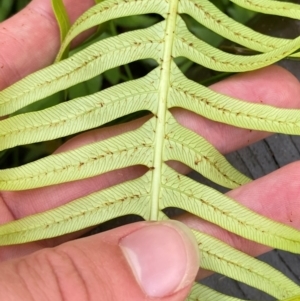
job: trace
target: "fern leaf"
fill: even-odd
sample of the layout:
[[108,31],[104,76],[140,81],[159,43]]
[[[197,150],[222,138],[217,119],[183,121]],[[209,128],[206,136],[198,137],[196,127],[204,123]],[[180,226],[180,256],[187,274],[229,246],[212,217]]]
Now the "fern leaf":
[[81,82],[89,79],[107,70],[133,61],[139,59],[149,58],[158,59],[162,48],[162,43],[165,22],[161,22],[148,29],[127,33],[95,43],[82,51],[65,60],[32,74],[13,85],[0,92],[0,116],[7,115],[42,98],[46,97]]
[[287,299],[281,300],[284,301],[300,301],[300,295],[298,295]]
[[233,168],[221,154],[203,138],[191,131],[179,125],[173,117],[170,115],[167,120],[166,135],[165,133],[166,144],[164,156],[165,161],[174,160],[182,162],[206,177],[213,180],[220,185],[230,188],[234,188],[250,182],[251,180]]
[[154,138],[154,120],[152,119],[136,131],[132,131],[116,137],[84,146],[74,150],[53,155],[17,168],[13,168],[0,171],[0,190],[20,190],[29,189],[51,185],[63,182],[76,180],[90,177],[113,170],[123,168],[129,166],[142,164],[151,168],[153,165],[153,151],[152,147]]
[[290,297],[300,293],[300,287],[290,280],[285,277],[284,275],[268,265],[253,258],[241,252],[236,250],[222,242],[206,234],[195,231],[193,232],[198,242],[201,256],[201,267],[205,269],[211,270],[225,275],[261,290],[277,298],[282,299]]
[[238,127],[273,132],[291,134],[298,134],[300,131],[300,118],[299,111],[295,109],[285,109],[273,107],[265,104],[259,104],[251,103],[229,97],[213,91],[190,80],[183,76],[178,67],[174,66],[172,70],[171,86],[169,102],[169,107],[180,107],[196,113],[209,119]]
[[257,214],[251,211],[245,207],[226,196],[212,189],[198,183],[184,176],[178,174],[165,165],[163,171],[161,205],[161,209],[175,206],[220,226],[221,227],[248,239],[276,248],[296,253],[298,253],[300,248],[300,232],[290,227],[278,223]]
[[[197,20],[201,24],[215,32],[232,41],[251,49],[261,52],[267,52],[272,51],[281,46],[285,45],[290,41],[287,39],[277,38],[259,33],[235,21],[222,12],[210,2],[207,0],[202,0],[201,3],[196,0],[190,0],[186,1],[181,1],[179,7],[179,12],[188,14]],[[274,2],[274,0],[271,6],[270,4],[270,11],[272,11]],[[291,55],[299,57],[299,53]]]
[[230,1],[239,5],[247,9],[266,14],[278,15],[279,16],[291,18],[298,20],[300,19],[300,10],[299,5],[293,3],[283,2],[278,2],[271,0],[260,1],[258,0],[230,0]]
[[299,47],[300,37],[290,41],[286,44],[273,50],[263,54],[248,56],[230,54],[213,47],[197,38],[189,32],[184,23],[179,17],[178,19],[178,23],[176,27],[176,38],[174,42],[174,49],[172,55],[175,57],[184,56],[196,63],[213,70],[224,72],[242,72],[259,69],[274,63],[282,59],[296,51]]
[[0,227],[0,245],[7,245],[16,244],[59,236],[63,233],[69,233],[92,226],[96,225],[119,216],[131,214],[137,214],[148,220],[149,216],[150,182],[149,180],[151,171],[138,179],[115,186],[86,196],[73,201],[61,207],[57,208],[41,213],[8,223]]
[[33,112],[16,116],[2,121],[0,135],[0,150],[20,145],[49,140],[97,127],[123,116],[140,110],[148,110],[155,114],[155,101],[157,98],[158,70],[156,69],[146,76],[138,80],[132,81],[116,86],[112,87],[86,97],[80,97],[47,109],[37,112]]
[[65,51],[73,39],[82,32],[95,26],[110,20],[115,19],[121,17],[144,14],[149,13],[157,13],[166,16],[168,9],[168,5],[166,2],[158,0],[149,1],[147,0],[109,0],[101,2],[90,9],[77,19],[77,20],[70,29],[65,39],[57,56],[56,61],[60,61]]

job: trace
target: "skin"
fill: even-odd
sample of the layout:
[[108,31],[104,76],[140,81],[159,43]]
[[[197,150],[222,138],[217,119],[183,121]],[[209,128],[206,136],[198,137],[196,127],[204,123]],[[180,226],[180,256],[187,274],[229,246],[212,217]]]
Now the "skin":
[[[0,248],[0,299],[13,300],[75,300],[97,300],[97,296],[103,296],[103,300],[123,300],[126,294],[126,300],[148,300],[149,296],[140,287],[120,247],[120,240],[143,227],[148,227],[148,223],[135,223],[87,238],[75,240],[82,232],[63,236],[58,238],[21,245]],[[49,0],[34,0],[24,10],[10,19],[0,24],[0,89],[7,87],[32,72],[52,63],[59,48],[59,32],[52,13]],[[281,223],[300,229],[300,183],[298,179],[300,175],[300,163],[296,162],[255,181],[229,192],[228,195],[258,213]],[[140,166],[123,169],[84,180],[59,185],[32,190],[15,192],[5,191],[0,192],[0,220],[1,224],[58,206],[97,190],[140,176],[145,170]],[[279,107],[300,108],[300,87],[297,79],[280,67],[272,66],[261,70],[237,75],[211,86],[215,90],[251,102],[262,102]],[[180,123],[206,138],[221,152],[225,154],[267,137],[268,133],[240,129],[214,122],[182,109],[173,109],[172,113]],[[269,251],[269,248],[239,237],[194,216],[186,214],[177,219],[189,226],[215,236],[240,250],[253,256]],[[145,120],[138,120],[125,125],[111,127],[104,130],[93,130],[77,136],[59,148],[56,152],[72,149],[91,142],[101,140],[138,127]],[[81,1],[67,0],[65,2],[72,23],[84,11],[93,4],[92,0]],[[190,278],[181,289],[155,300],[185,300],[197,270],[190,267]],[[187,167],[172,163],[175,168],[182,172],[188,172]],[[210,272],[199,269],[198,278],[206,277]],[[73,43],[78,43],[89,33],[85,33]],[[196,256],[188,265],[198,263]],[[38,23],[40,30],[35,30]],[[66,267],[60,271],[60,266]]]

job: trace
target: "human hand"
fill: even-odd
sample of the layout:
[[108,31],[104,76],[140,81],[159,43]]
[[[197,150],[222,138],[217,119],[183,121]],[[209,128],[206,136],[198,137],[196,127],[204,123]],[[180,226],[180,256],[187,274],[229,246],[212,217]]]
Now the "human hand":
[[[65,243],[71,239],[79,236],[82,232],[68,235],[58,238],[12,247],[4,247],[0,249],[1,268],[0,285],[0,297],[5,296],[7,300],[53,299],[98,300],[100,295],[103,300],[145,300],[156,288],[141,288],[132,272],[120,245],[140,249],[140,261],[144,262],[149,273],[142,278],[149,284],[157,285],[155,296],[169,295],[165,300],[184,300],[195,276],[198,263],[194,242],[180,225],[173,223],[146,223],[133,224],[90,237]],[[51,15],[50,0],[34,0],[26,10],[0,26],[1,54],[3,63],[0,69],[1,89],[30,73],[51,63],[59,46],[58,30],[55,21]],[[132,167],[123,170],[80,181],[80,186],[75,182],[20,192],[2,192],[0,198],[0,224],[55,207],[92,192],[138,176],[144,171],[142,167]],[[299,167],[296,162],[272,174],[230,192],[231,196],[255,211],[265,216],[300,229],[298,186],[297,180]],[[220,92],[254,102],[262,100],[266,103],[282,107],[298,107],[297,100],[300,94],[298,81],[282,69],[275,67],[233,77],[212,87]],[[265,137],[266,133],[238,129],[210,121],[186,111],[177,109],[172,112],[182,124],[200,134],[212,143],[224,154]],[[268,250],[266,247],[242,239],[204,221],[190,215],[184,215],[178,219],[192,227],[213,235],[241,250],[255,256]],[[138,127],[140,120],[123,125],[109,128],[105,130],[94,130],[76,137],[57,150],[62,151],[115,135],[124,131]],[[94,1],[78,1],[78,5],[67,5],[72,21]],[[157,274],[149,270],[149,263],[152,268],[157,268]],[[205,277],[205,271],[200,271],[200,277]],[[161,279],[168,279],[169,283],[163,283]],[[35,24],[41,25],[38,32]],[[163,248],[154,248],[163,244]],[[146,256],[152,256],[149,261]]]

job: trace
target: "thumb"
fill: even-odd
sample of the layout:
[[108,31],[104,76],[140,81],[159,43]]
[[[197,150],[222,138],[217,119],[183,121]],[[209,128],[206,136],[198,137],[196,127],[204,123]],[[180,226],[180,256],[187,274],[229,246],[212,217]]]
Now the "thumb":
[[63,300],[68,301],[85,300],[89,301],[96,300],[147,300],[151,299],[169,301],[184,300],[187,296],[198,270],[199,262],[197,244],[192,234],[186,226],[178,222],[172,221],[162,222],[142,222],[128,225],[96,235],[69,242],[51,249],[44,249],[23,258],[5,262],[0,265],[0,300],[26,301],[31,300]]

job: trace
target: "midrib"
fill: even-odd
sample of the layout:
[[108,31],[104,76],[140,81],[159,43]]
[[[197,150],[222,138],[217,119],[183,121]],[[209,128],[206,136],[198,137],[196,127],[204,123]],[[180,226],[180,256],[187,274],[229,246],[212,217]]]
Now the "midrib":
[[178,6],[178,0],[169,0],[169,10],[166,19],[166,27],[164,41],[164,48],[161,66],[161,73],[159,87],[157,118],[154,146],[155,150],[154,155],[154,162],[153,167],[154,167],[152,180],[151,199],[150,220],[158,220],[158,215],[161,185],[162,169],[162,159],[164,143],[165,129],[165,124],[167,105],[167,101],[170,84],[170,74],[172,58],[172,51]]

